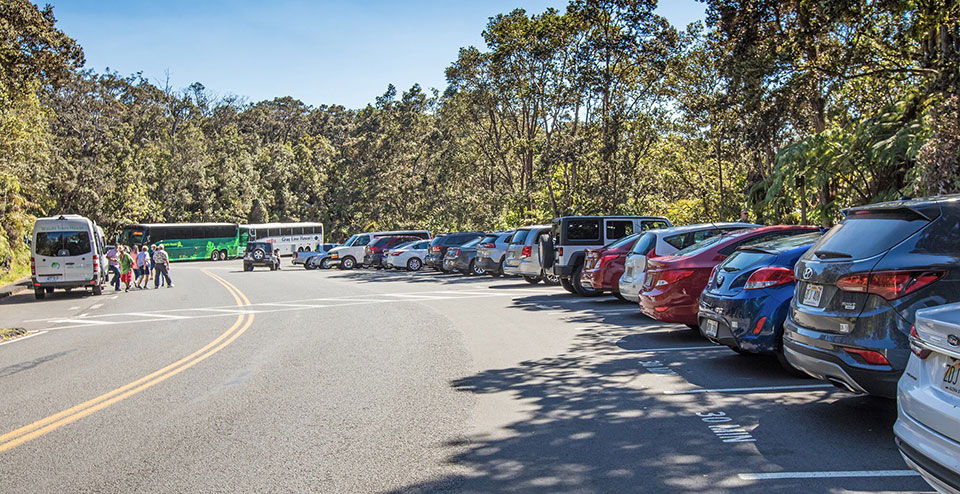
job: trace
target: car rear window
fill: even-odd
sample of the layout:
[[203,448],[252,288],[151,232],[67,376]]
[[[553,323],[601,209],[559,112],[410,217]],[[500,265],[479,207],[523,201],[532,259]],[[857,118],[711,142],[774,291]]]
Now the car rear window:
[[657,236],[652,233],[645,233],[641,237],[633,247],[630,252],[632,254],[641,254],[645,255],[651,251],[656,245]]
[[487,234],[482,240],[483,243],[495,243],[499,237],[499,235],[493,234]]
[[813,254],[820,259],[860,259],[872,257],[888,250],[915,233],[930,222],[917,215],[875,214],[860,214],[846,218],[843,222],[833,227],[816,246]]
[[55,231],[53,232],[38,232],[36,238],[36,245],[35,250],[37,255],[48,257],[62,257],[83,255],[91,252],[91,246],[89,232],[85,231]]
[[510,241],[510,244],[522,244],[525,240],[530,231],[531,230],[517,230],[514,234]]
[[567,223],[567,232],[566,239],[571,240],[599,240],[600,236],[600,219],[570,219]]
[[731,254],[723,264],[722,267],[725,271],[739,271],[756,265],[762,262],[768,262],[776,256],[766,252],[751,250],[737,250]]
[[462,245],[462,247],[471,247],[475,246],[481,242],[482,238],[476,238]]
[[604,248],[609,249],[616,249],[621,248],[632,243],[637,240],[637,235],[631,235],[612,242],[605,246]]
[[727,238],[727,236],[716,234],[699,242],[691,244],[675,253],[674,256],[684,256],[691,255],[710,248],[712,246]]

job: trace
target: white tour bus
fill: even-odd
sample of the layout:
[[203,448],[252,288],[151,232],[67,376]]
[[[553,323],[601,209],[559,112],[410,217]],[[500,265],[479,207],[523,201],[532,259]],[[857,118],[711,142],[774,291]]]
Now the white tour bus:
[[324,229],[322,223],[304,222],[296,223],[271,223],[242,225],[241,229],[247,230],[247,241],[261,241],[272,242],[275,249],[279,250],[281,255],[293,255],[297,252],[316,250],[317,246],[324,243]]
[[90,288],[94,295],[101,295],[103,283],[107,280],[108,270],[103,230],[90,219],[77,215],[60,215],[55,217],[37,219],[31,241],[31,263],[32,279],[36,298],[40,299],[57,288],[69,290],[76,288]]

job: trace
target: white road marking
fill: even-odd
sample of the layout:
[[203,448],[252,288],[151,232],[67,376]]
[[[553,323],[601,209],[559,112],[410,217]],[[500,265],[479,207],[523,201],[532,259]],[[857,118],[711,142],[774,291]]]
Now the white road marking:
[[178,319],[186,319],[188,316],[180,316],[168,314],[150,313],[125,313],[125,315],[138,316],[142,317],[155,318]]
[[47,333],[49,331],[40,331],[36,332],[32,332],[24,336],[20,337],[4,342],[0,343],[0,345],[4,345],[21,341],[29,338]]
[[102,307],[103,304],[97,303],[98,304],[94,304],[89,308],[92,310],[98,309],[98,308]]
[[114,295],[109,299],[113,300],[119,298],[119,295]]
[[620,349],[626,352],[643,353],[662,352],[685,351],[722,350],[729,350],[728,348],[715,345],[709,346],[678,347],[663,348],[641,349]]
[[62,323],[66,323],[86,325],[92,325],[111,324],[111,322],[86,319],[56,319],[51,322]]
[[84,318],[88,316],[88,313],[84,312],[86,313],[81,313],[81,314],[77,316],[80,318]]
[[81,308],[78,306],[74,306],[72,307],[71,307],[67,310],[77,310]]
[[795,385],[775,386],[755,387],[733,388],[707,389],[700,389],[677,391],[666,391],[662,394],[671,395],[691,394],[712,393],[760,392],[767,391],[780,391],[803,390],[813,390],[829,388],[836,388],[832,385],[826,383],[821,385]]
[[330,307],[329,305],[302,304],[277,303],[259,303],[258,305],[270,306],[289,307],[317,308]]
[[737,476],[742,480],[764,480],[787,479],[841,478],[860,478],[883,477],[898,477],[919,476],[918,473],[912,470],[877,470],[875,471],[824,471],[802,472],[783,472],[761,473],[742,473]]

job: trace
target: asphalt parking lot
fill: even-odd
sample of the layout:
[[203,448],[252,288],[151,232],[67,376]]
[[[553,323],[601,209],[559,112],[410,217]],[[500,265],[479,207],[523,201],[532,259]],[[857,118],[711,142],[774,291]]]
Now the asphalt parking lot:
[[[0,471],[12,492],[64,489],[101,491],[258,490],[350,492],[930,492],[930,488],[903,463],[893,442],[894,401],[850,395],[822,382],[789,376],[773,358],[739,355],[711,344],[684,326],[660,324],[641,315],[637,307],[608,297],[580,298],[555,287],[535,286],[516,279],[379,271],[307,271],[285,265],[283,271],[243,273],[236,262],[179,264],[174,267],[175,289],[97,296],[58,293],[39,303],[22,294],[0,303],[0,326],[23,326],[38,336],[0,346],[0,394],[13,398],[0,405],[0,435],[74,405],[186,355],[243,315],[250,318],[249,328],[222,352],[135,396],[0,453]],[[249,300],[241,309],[207,274],[218,276]],[[260,463],[250,449],[268,453]]]

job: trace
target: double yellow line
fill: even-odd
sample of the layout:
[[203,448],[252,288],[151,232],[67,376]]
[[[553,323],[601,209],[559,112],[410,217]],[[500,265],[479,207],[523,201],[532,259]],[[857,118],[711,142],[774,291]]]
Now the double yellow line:
[[[0,454],[83,418],[152,387],[206,359],[231,343],[248,329],[253,324],[254,314],[240,314],[234,324],[226,331],[197,351],[169,365],[125,385],[87,401],[0,436]],[[201,271],[222,285],[234,297],[238,307],[251,305],[249,299],[235,287],[222,278],[204,269]]]

